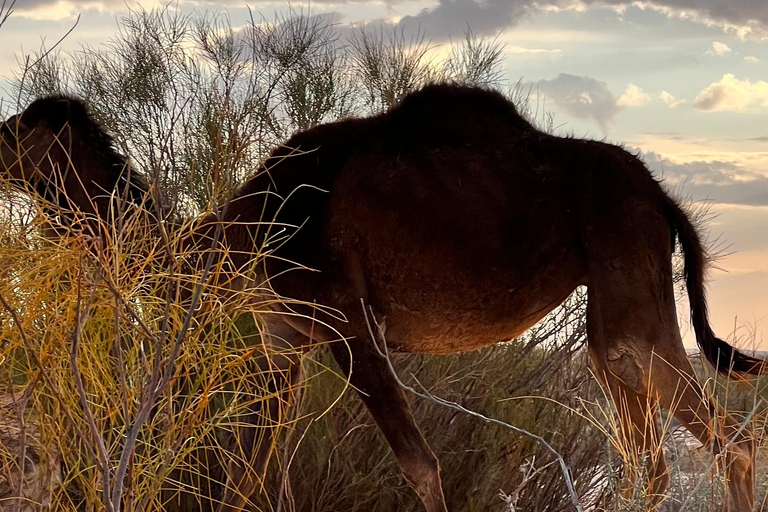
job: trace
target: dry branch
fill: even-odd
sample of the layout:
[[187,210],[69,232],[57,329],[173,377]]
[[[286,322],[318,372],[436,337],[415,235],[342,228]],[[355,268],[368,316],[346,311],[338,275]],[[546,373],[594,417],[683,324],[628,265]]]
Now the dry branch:
[[[371,341],[379,355],[386,360],[391,374],[401,388],[416,396],[475,417],[485,422],[498,425],[535,440],[539,444],[556,459],[560,467],[572,504],[577,512],[584,512],[582,507],[569,470],[562,455],[556,450],[543,438],[526,430],[503,421],[485,416],[475,411],[468,409],[457,403],[434,395],[427,390],[418,380],[416,381],[421,389],[420,392],[402,381],[395,370],[389,355],[383,328],[376,320],[372,310],[367,309],[362,298],[361,303]],[[376,334],[371,324],[371,317],[376,327]],[[382,351],[379,342],[384,347]]]

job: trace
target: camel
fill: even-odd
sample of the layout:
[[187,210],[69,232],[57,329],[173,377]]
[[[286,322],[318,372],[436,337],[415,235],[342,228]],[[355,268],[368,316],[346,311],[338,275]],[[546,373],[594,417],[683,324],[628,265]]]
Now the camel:
[[[670,482],[659,440],[655,419],[659,406],[670,410],[699,441],[725,457],[731,511],[751,511],[755,500],[752,446],[735,419],[721,411],[695,377],[683,346],[677,322],[671,258],[677,242],[682,247],[692,323],[700,350],[719,372],[735,377],[768,373],[763,361],[741,352],[715,336],[709,324],[704,281],[706,257],[700,238],[684,210],[671,198],[638,157],[606,142],[555,136],[538,130],[499,92],[451,84],[433,84],[411,93],[388,112],[366,118],[351,118],[299,132],[274,152],[228,204],[222,242],[240,266],[247,267],[257,246],[270,253],[258,267],[278,294],[306,303],[327,305],[342,314],[289,310],[278,305],[266,321],[267,343],[295,349],[295,353],[271,361],[278,396],[264,406],[275,417],[284,414],[291,387],[300,380],[300,354],[319,342],[328,344],[390,445],[404,476],[429,512],[446,512],[438,462],[415,423],[405,394],[370,339],[363,302],[380,325],[390,351],[451,354],[517,338],[555,308],[579,285],[588,289],[588,353],[618,408],[623,434],[641,454],[648,452],[648,488],[658,503]],[[50,198],[53,183],[60,194],[89,214],[106,216],[105,192],[127,183],[130,197],[141,198],[144,182],[123,179],[110,140],[77,98],[51,97],[38,100],[2,127],[2,166],[13,179],[34,184],[39,194]],[[275,431],[244,427],[238,432],[242,455],[231,459],[221,512],[241,510],[265,474]],[[214,225],[213,217],[200,223]]]

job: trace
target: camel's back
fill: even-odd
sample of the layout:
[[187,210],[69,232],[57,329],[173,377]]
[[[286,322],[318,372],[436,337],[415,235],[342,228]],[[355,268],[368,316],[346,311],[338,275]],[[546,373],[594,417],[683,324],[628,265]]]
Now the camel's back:
[[[334,190],[341,175],[349,171],[364,178],[370,171],[372,180],[378,183],[383,176],[366,164],[366,169],[355,169],[354,165],[364,156],[381,164],[384,171],[402,158],[430,154],[450,148],[465,148],[473,150],[481,146],[487,148],[511,139],[520,140],[523,135],[538,133],[516,111],[513,105],[499,93],[452,85],[433,85],[409,95],[396,107],[385,113],[368,118],[354,118],[319,126],[295,135],[268,158],[258,175],[243,187],[231,207],[230,219],[273,222],[276,227],[264,228],[258,237],[259,244],[267,238],[279,240],[279,257],[311,266],[319,265],[317,250],[325,216]],[[288,240],[273,235],[281,231],[283,226],[304,226]]]

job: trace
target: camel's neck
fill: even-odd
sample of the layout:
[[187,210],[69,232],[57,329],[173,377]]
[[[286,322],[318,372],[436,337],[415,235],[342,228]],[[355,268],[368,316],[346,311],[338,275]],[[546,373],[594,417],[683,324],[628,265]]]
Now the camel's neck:
[[[46,199],[59,205],[64,211],[78,209],[89,214],[95,214],[107,222],[112,201],[117,197],[135,204],[141,204],[147,193],[147,188],[142,179],[132,171],[127,160],[109,148],[100,151],[94,149],[83,143],[75,141],[71,144],[52,148],[46,158],[59,163],[59,168],[52,175],[52,182],[42,182],[38,184],[38,192]],[[62,153],[56,156],[55,152]]]
[[240,271],[244,270],[254,257],[254,253],[258,252],[253,241],[258,237],[257,228],[249,222],[247,218],[237,215],[227,206],[223,211],[224,216],[211,213],[192,224],[189,236],[185,237],[187,248],[185,252],[190,251],[199,255],[198,265],[204,265],[204,256],[210,253],[210,249],[215,247],[219,258],[228,258],[232,264],[227,266],[236,268]]
[[236,198],[228,206],[222,222],[221,238],[222,242],[230,252],[233,262],[239,267],[247,266],[262,250],[267,228],[258,211],[246,200]]

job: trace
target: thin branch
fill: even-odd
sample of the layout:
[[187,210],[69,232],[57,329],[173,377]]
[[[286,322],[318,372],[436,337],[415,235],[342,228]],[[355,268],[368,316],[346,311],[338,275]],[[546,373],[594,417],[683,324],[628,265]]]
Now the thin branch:
[[81,257],[80,274],[77,286],[77,292],[76,315],[77,321],[71,337],[72,345],[70,352],[70,362],[79,400],[89,428],[91,432],[91,437],[102,466],[103,495],[102,500],[107,509],[111,511],[110,488],[110,467],[109,458],[103,436],[97,426],[85,390],[78,362],[79,346],[83,328],[90,314],[90,309],[95,297],[96,287],[94,282],[85,308],[81,308],[82,302],[81,290],[83,267]]
[[[142,404],[134,422],[130,429],[123,449],[115,476],[114,488],[112,492],[112,509],[116,512],[120,512],[122,490],[127,469],[132,454],[140,431],[148,417],[158,397],[162,395],[169,384],[181,346],[198,305],[205,284],[210,276],[214,258],[217,253],[216,246],[221,236],[223,224],[220,219],[225,217],[229,202],[226,202],[222,211],[218,212],[215,230],[211,244],[212,249],[208,255],[203,272],[195,289],[182,325],[177,335],[167,362],[166,368],[161,381],[156,387],[150,387],[147,399]],[[153,370],[152,386],[156,381],[155,375],[161,370],[156,366]]]
[[[34,387],[39,380],[39,373],[28,385],[18,400],[15,394],[12,379],[9,387],[11,396],[12,403],[14,404],[19,425],[19,452],[17,460],[17,466],[19,470],[19,476],[16,493],[18,499],[13,502],[13,512],[21,512],[22,501],[26,460],[27,434],[27,426],[24,415]],[[12,483],[11,468],[8,468],[8,481]]]
[[[43,51],[37,57],[37,59],[30,64],[27,64],[27,68],[31,68],[37,65],[52,53],[75,29],[79,23],[81,16],[79,13],[76,19],[72,26],[68,29],[66,33],[59,38],[49,49]],[[2,22],[0,22],[0,26],[2,26]],[[2,20],[3,22],[6,20]]]
[[[384,358],[394,379],[401,388],[416,396],[436,403],[443,406],[465,413],[486,422],[498,425],[535,440],[540,444],[557,460],[564,478],[567,489],[573,505],[577,512],[583,512],[570,472],[561,454],[554,449],[545,439],[526,430],[494,418],[490,418],[472,410],[468,409],[457,403],[436,396],[431,393],[416,379],[417,384],[421,388],[421,392],[406,384],[399,378],[389,355],[383,329],[371,311],[366,310],[364,302],[361,298],[361,304],[369,333],[374,347],[380,356]],[[373,330],[370,318],[372,318],[377,330],[378,337]],[[380,339],[384,349],[379,346]]]
[[0,4],[0,29],[2,26],[6,22],[13,12],[14,5],[16,4],[16,0],[10,0],[10,3],[8,3],[8,0],[2,0],[2,4]]

